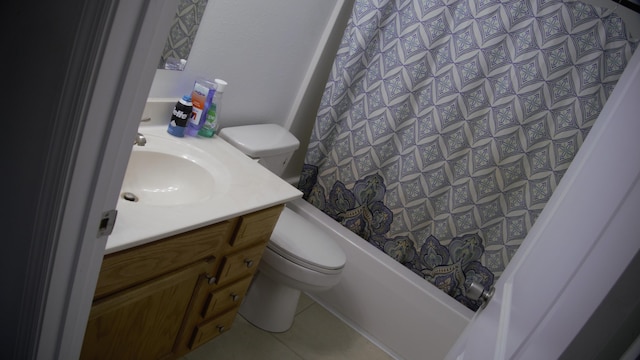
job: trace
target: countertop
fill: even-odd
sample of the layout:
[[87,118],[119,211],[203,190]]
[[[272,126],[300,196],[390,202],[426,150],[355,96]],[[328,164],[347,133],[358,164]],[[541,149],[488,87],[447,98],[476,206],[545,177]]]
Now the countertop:
[[120,198],[117,205],[117,219],[112,233],[107,240],[105,254],[116,252],[173,235],[288,202],[302,196],[300,191],[265,168],[216,135],[212,138],[192,137],[177,138],[167,133],[167,125],[144,125],[138,130],[147,137],[147,148],[152,149],[154,136],[183,142],[185,147],[201,150],[211,155],[225,170],[223,176],[216,175],[220,191],[218,195],[203,201],[185,205],[169,206],[145,205],[139,202],[130,202]]

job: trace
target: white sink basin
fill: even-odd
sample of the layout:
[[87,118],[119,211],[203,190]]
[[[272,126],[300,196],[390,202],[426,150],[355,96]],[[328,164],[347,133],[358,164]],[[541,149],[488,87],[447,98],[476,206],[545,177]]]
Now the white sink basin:
[[[121,189],[121,197],[119,201],[130,202],[151,206],[177,206],[197,203],[209,200],[215,195],[223,194],[228,188],[228,180],[223,165],[217,163],[207,154],[194,148],[169,140],[153,136],[147,136],[147,144],[143,147],[135,146],[132,151]],[[215,166],[210,166],[213,160]]]
[[120,196],[116,206],[117,218],[113,231],[106,241],[105,254],[109,254],[211,224],[226,220],[293,200],[302,196],[301,192],[217,136],[212,138],[192,137],[177,138],[167,133],[167,124],[139,126],[139,130],[147,139],[146,146],[133,146],[120,193],[129,192],[136,196],[137,201],[129,201]]

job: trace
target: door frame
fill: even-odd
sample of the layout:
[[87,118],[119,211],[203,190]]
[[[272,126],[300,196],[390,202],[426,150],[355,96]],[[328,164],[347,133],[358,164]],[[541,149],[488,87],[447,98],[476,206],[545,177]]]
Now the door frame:
[[[54,245],[46,271],[45,295],[39,327],[36,354],[36,359],[75,359],[79,356],[94,291],[108,235],[99,235],[98,231],[104,213],[115,208],[134,138],[155,73],[160,53],[168,34],[170,23],[177,7],[177,0],[133,0],[125,1],[111,0],[106,7],[107,13],[101,17],[99,26],[85,18],[77,32],[78,37],[89,30],[94,41],[74,44],[73,60],[90,69],[83,77],[67,84],[61,98],[79,93],[79,89],[88,88],[77,100],[76,108],[81,109],[83,113],[79,120],[79,131],[55,146],[51,152],[61,151],[68,146],[73,148],[74,158],[69,169],[62,169],[59,179],[65,182],[66,196],[60,209],[50,217],[58,219],[52,241]],[[97,6],[78,1],[78,6]]]

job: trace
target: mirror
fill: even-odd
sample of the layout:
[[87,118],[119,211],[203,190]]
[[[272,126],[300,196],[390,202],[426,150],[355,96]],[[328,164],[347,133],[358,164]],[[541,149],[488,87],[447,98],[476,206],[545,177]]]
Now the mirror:
[[161,55],[158,69],[175,70],[183,70],[186,65],[190,51],[194,41],[208,0],[179,0],[176,14],[172,22],[170,32]]

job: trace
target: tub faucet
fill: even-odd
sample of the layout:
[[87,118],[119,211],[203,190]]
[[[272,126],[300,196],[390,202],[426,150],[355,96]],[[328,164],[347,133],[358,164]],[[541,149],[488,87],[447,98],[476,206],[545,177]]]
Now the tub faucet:
[[146,146],[145,145],[147,141],[144,135],[138,132],[136,137],[134,141],[134,145],[142,146]]

